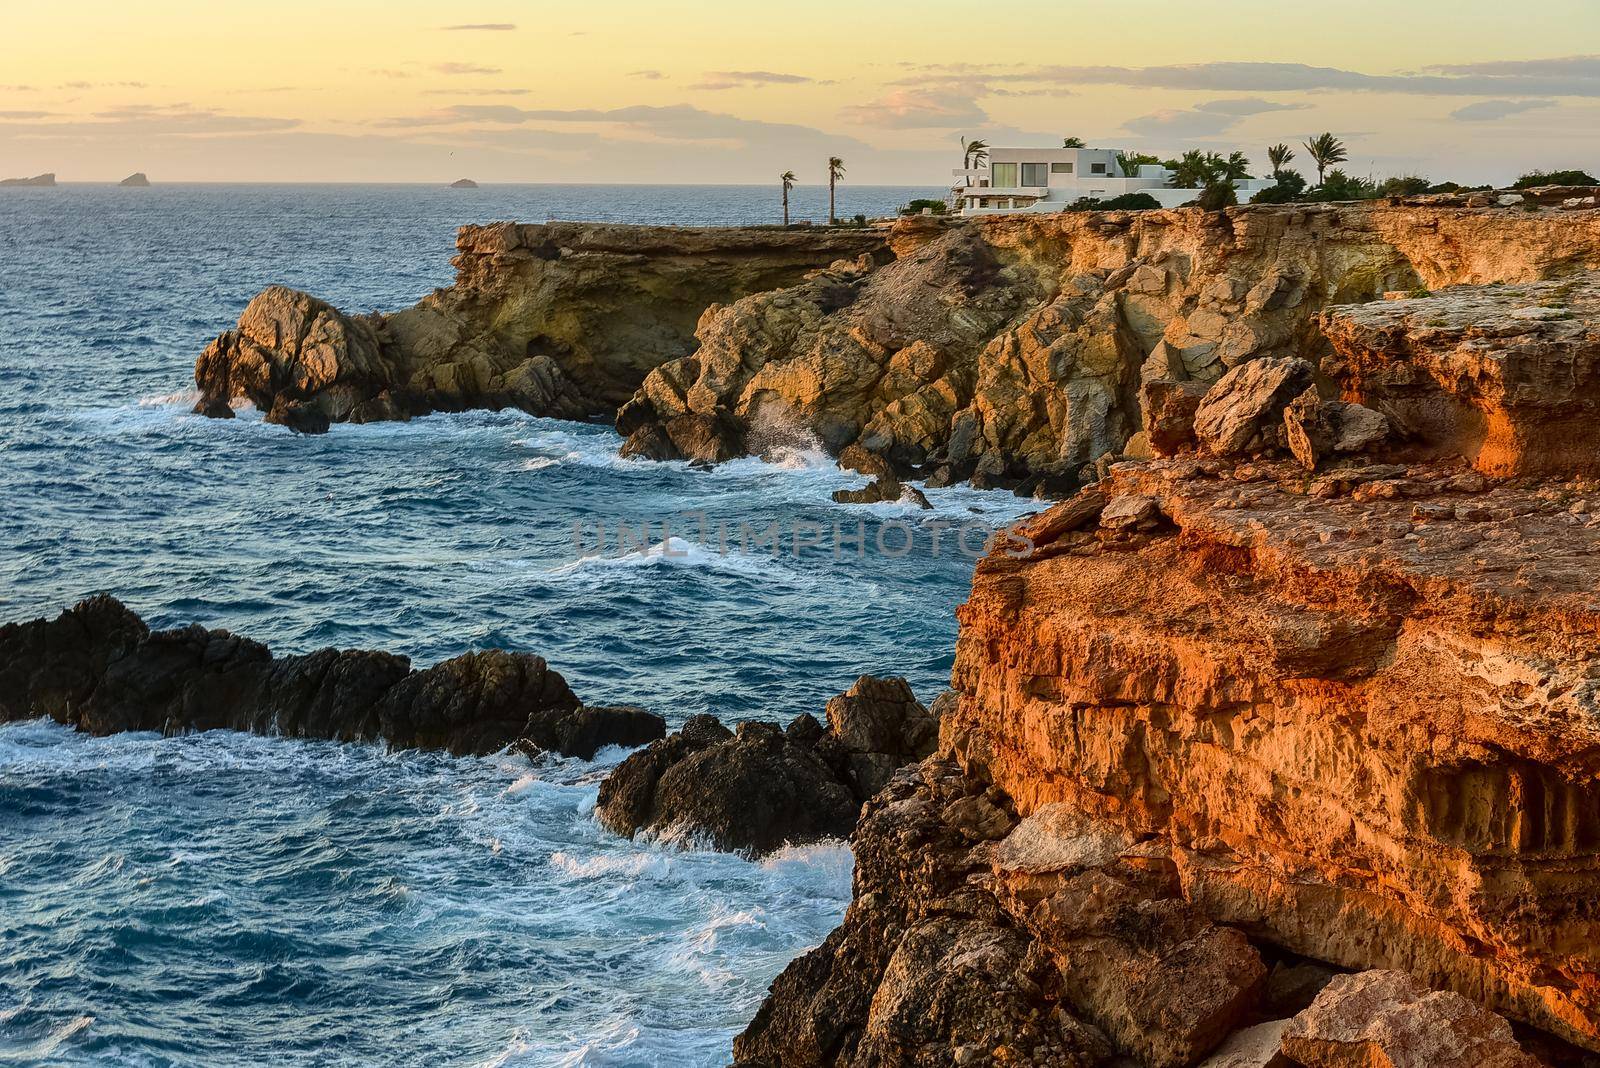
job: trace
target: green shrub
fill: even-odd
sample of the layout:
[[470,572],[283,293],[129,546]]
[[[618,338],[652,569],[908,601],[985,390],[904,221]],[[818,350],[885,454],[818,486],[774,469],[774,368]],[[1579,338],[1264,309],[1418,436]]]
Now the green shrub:
[[1513,184],[1513,189],[1523,189],[1541,186],[1560,186],[1564,185],[1583,186],[1600,185],[1600,181],[1585,171],[1572,169],[1549,172],[1537,170],[1524,175]]
[[899,214],[903,216],[918,215],[925,209],[930,210],[933,215],[944,215],[947,211],[947,205],[945,201],[937,199],[919,198],[910,201],[899,210]]
[[1255,194],[1250,203],[1269,204],[1281,204],[1294,202],[1302,199],[1306,186],[1306,179],[1296,171],[1284,170],[1278,174],[1276,185]]
[[1066,211],[1079,212],[1125,210],[1143,210],[1158,209],[1162,206],[1159,201],[1149,194],[1136,192],[1122,195],[1105,200],[1087,197],[1081,198],[1067,207]]
[[1322,184],[1311,191],[1305,199],[1312,201],[1325,202],[1355,201],[1372,199],[1376,195],[1376,187],[1365,180],[1348,175],[1341,170],[1335,170],[1328,173]]
[[1218,211],[1238,203],[1237,193],[1230,180],[1209,181],[1195,203],[1203,209],[1210,211]]
[[1393,197],[1412,196],[1428,192],[1431,187],[1430,180],[1421,175],[1391,177],[1378,184],[1374,191],[1377,197]]

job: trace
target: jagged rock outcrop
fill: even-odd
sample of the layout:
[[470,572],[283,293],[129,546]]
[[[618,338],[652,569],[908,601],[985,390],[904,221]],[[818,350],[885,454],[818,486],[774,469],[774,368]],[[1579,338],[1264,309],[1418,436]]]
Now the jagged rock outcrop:
[[813,716],[803,715],[781,729],[777,723],[747,721],[730,730],[708,714],[689,718],[682,730],[630,756],[601,784],[596,812],[601,824],[629,838],[643,830],[682,832],[703,839],[716,848],[764,855],[784,845],[846,837],[855,825],[862,802],[880,789],[894,770],[931,754],[938,737],[937,719],[916,700],[904,679],[863,676],[845,693],[828,702],[826,730]]
[[203,410],[219,416],[243,396],[278,420],[311,431],[336,421],[395,418],[433,409],[509,406],[560,417],[614,417],[631,456],[715,461],[814,439],[837,455],[852,446],[880,457],[895,475],[1060,493],[1097,474],[1085,470],[1105,456],[1167,454],[1189,441],[1180,419],[1169,442],[1151,420],[1151,400],[1176,401],[1180,415],[1192,395],[1255,359],[1304,360],[1315,369],[1332,350],[1317,315],[1329,307],[1420,289],[1571,278],[1600,268],[1600,212],[1364,204],[1241,207],[1218,213],[1192,210],[902,220],[888,230],[705,230],[578,224],[468,226],[460,232],[457,282],[404,313],[347,318],[302,294],[269,290],[196,364]]
[[[1600,1044],[1600,716],[1592,665],[1600,654],[1600,610],[1593,601],[1600,522],[1588,482],[1493,484],[1461,465],[1345,464],[1310,480],[1296,464],[1179,459],[1119,467],[1082,507],[1069,502],[1026,527],[1037,549],[1023,560],[998,552],[980,564],[963,621],[953,682],[961,697],[944,721],[947,741],[973,771],[1002,787],[1024,814],[1058,802],[1171,844],[1187,898],[1208,916],[1305,955],[1349,968],[1396,968],[1584,1045]],[[1140,529],[1100,521],[1122,501],[1160,516]]]
[[394,748],[440,748],[459,754],[488,754],[510,745],[590,758],[601,744],[640,745],[665,735],[664,720],[640,709],[582,706],[562,677],[534,655],[496,650],[472,652],[423,670],[413,670],[406,658],[373,651],[324,649],[309,654],[275,658],[265,646],[246,638],[198,626],[154,632],[117,600],[101,594],[80,603],[54,619],[0,625],[0,722],[45,715],[93,735],[145,730],[167,733],[222,729],[349,741],[385,740]]
[[1436,452],[1467,456],[1485,474],[1600,474],[1600,450],[1593,445],[1600,422],[1600,272],[1559,281],[1459,288],[1415,298],[1329,309],[1319,321],[1336,354],[1323,369],[1344,395],[1384,414],[1400,432]]
[[[1122,1053],[1159,1068],[1187,1066],[1219,1042],[1258,1005],[1266,968],[1241,933],[1216,926],[1179,898],[1171,861],[1111,829],[1060,811],[1043,812],[1019,825],[1003,797],[944,760],[932,759],[900,772],[866,806],[852,842],[856,858],[854,899],[843,924],[821,946],[793,962],[776,980],[768,1000],[734,1046],[742,1065],[817,1068],[821,1066],[1014,1064],[1090,1068]],[[974,807],[993,809],[997,818],[976,828],[968,817]]]
[[511,407],[564,419],[611,418],[655,367],[694,351],[694,325],[708,306],[794,283],[810,270],[839,258],[880,254],[885,239],[873,230],[719,230],[561,223],[539,225],[499,224],[463,227],[457,237],[456,282],[399,313],[349,316],[308,295],[274,285],[252,300],[235,327],[214,340],[196,362],[197,411],[226,418],[235,399],[249,400],[273,421],[306,431],[324,431],[332,422],[401,419],[431,411]]

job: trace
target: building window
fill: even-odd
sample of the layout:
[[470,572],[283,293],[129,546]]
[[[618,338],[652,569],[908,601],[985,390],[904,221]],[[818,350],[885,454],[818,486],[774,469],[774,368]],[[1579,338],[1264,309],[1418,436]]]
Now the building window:
[[1048,171],[1046,163],[1022,163],[1021,168],[1021,187],[1042,187],[1048,185]]
[[1001,188],[1015,188],[1018,184],[1018,163],[993,163],[991,167],[991,176],[994,187]]
[[1072,174],[1074,171],[1074,164],[1070,162],[1064,163],[1052,163],[1050,166],[1050,172],[1054,174]]
[[1097,175],[1105,175],[1107,172],[1107,163],[1091,163],[1091,173]]

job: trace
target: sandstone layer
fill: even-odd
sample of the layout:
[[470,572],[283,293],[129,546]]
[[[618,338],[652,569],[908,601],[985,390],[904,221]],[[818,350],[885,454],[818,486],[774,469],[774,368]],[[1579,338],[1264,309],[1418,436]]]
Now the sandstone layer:
[[299,656],[274,657],[264,645],[227,632],[195,626],[155,633],[116,599],[102,595],[79,603],[54,619],[0,625],[0,723],[44,715],[91,734],[154,730],[167,734],[216,729],[349,741],[384,740],[395,748],[439,748],[461,755],[492,753],[508,746],[590,758],[603,745],[639,746],[665,735],[662,718],[636,708],[583,706],[562,677],[536,655],[495,650],[472,652],[423,670],[413,669],[405,657],[374,651],[325,649]]
[[1386,293],[1573,278],[1600,268],[1600,212],[1388,203],[990,217],[953,221],[914,218],[870,230],[699,230],[580,224],[466,226],[460,234],[457,283],[404,312],[353,318],[291,290],[268,289],[196,364],[202,410],[222,416],[232,399],[246,397],[277,421],[314,431],[331,421],[395,418],[433,409],[509,406],[570,418],[615,418],[631,455],[715,461],[796,441],[819,441],[830,453],[878,457],[899,474],[1064,492],[1094,474],[1085,467],[1106,457],[1146,455],[1153,444],[1140,389],[1151,382],[1178,383],[1169,395],[1193,394],[1255,358],[1301,358],[1316,366],[1333,351],[1317,316],[1331,306],[1373,301]]

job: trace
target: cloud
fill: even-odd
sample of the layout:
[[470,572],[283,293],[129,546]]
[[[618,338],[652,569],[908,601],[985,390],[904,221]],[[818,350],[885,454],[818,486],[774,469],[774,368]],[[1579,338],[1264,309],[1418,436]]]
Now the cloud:
[[771,85],[825,84],[806,76],[762,70],[745,71],[709,71],[704,74],[702,81],[689,86],[690,89],[715,91],[737,88],[758,88]]
[[897,89],[871,102],[845,107],[841,113],[846,120],[863,125],[892,129],[951,129],[982,125],[988,121],[988,115],[974,100],[971,94],[957,89]]
[[1274,62],[1221,62],[1143,67],[1047,65],[1020,69],[1010,67],[975,68],[971,63],[928,67],[895,83],[901,85],[947,85],[956,77],[968,78],[969,90],[1000,84],[1112,85],[1139,88],[1204,91],[1265,92],[1357,91],[1425,95],[1600,97],[1600,78],[1594,57],[1569,57],[1551,60],[1533,60],[1435,69],[1432,73],[1371,74],[1337,68]]
[[665,78],[665,74],[659,70],[649,69],[630,71],[628,77],[646,80],[660,80]]
[[707,111],[690,105],[636,105],[612,109],[528,109],[507,105],[480,105],[460,104],[430,114],[381,120],[374,125],[386,128],[419,129],[475,125],[508,126],[586,124],[607,127],[613,132],[631,135],[622,142],[636,146],[642,141],[669,141],[723,144],[727,146],[776,144],[792,142],[867,150],[865,143],[850,137],[834,137],[811,127],[743,118],[730,114]]
[[1556,101],[1535,99],[1522,101],[1504,100],[1487,100],[1468,105],[1451,112],[1450,117],[1456,121],[1467,122],[1481,122],[1494,121],[1533,110],[1555,106]]
[[1274,112],[1305,109],[1310,105],[1273,102],[1258,98],[1232,98],[1215,100],[1196,105],[1194,110],[1213,114],[1242,117]]
[[1600,80],[1600,55],[1573,56],[1526,60],[1500,60],[1465,64],[1433,65],[1423,68],[1429,71],[1450,75],[1531,76],[1559,77],[1574,76]]
[[459,31],[516,31],[517,25],[509,23],[476,23],[474,24],[461,24],[442,27],[441,30],[454,32]]
[[1142,137],[1184,140],[1219,136],[1239,123],[1240,119],[1236,116],[1195,110],[1167,109],[1129,120],[1122,125],[1125,130]]
[[527,95],[532,91],[525,88],[463,88],[461,89],[439,89],[423,90],[423,95],[436,96],[469,97],[500,96],[522,96]]
[[120,106],[78,117],[21,112],[0,113],[0,117],[15,119],[52,118],[50,122],[31,122],[17,128],[38,139],[71,139],[79,137],[133,137],[145,139],[248,135],[290,130],[302,125],[298,119],[263,116],[231,115],[208,108],[197,108],[185,103],[164,105],[133,104]]
[[501,69],[496,67],[489,67],[466,63],[454,62],[447,62],[433,65],[431,69],[439,73],[450,75],[489,75],[501,73]]

